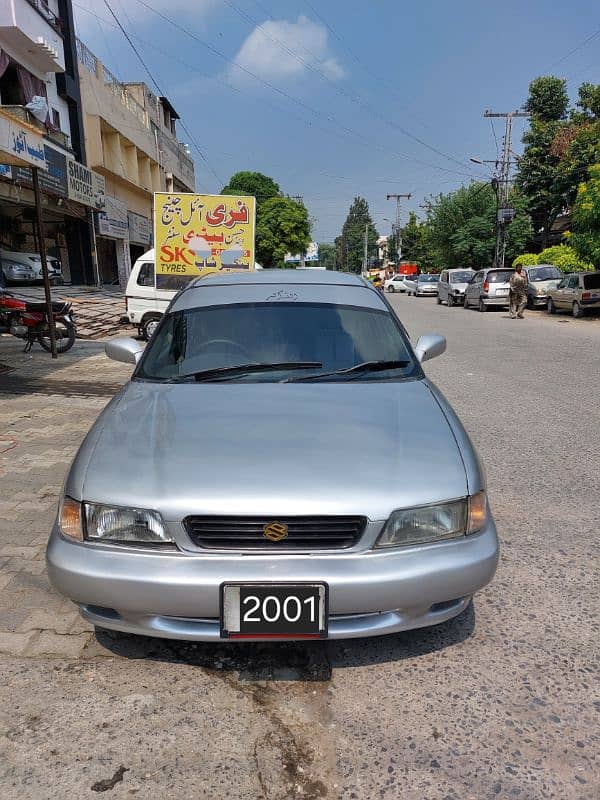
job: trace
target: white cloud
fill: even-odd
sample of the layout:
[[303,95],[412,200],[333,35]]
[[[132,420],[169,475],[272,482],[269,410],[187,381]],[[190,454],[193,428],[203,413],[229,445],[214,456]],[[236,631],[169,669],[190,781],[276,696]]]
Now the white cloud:
[[323,26],[301,15],[295,23],[282,20],[270,20],[259,25],[251,32],[242,45],[228,71],[229,79],[238,84],[247,82],[248,77],[234,65],[245,68],[264,80],[277,81],[296,78],[309,71],[307,64],[318,69],[333,80],[340,80],[345,74],[342,67],[329,51],[327,30]]
[[[217,5],[217,0],[144,0],[146,7],[136,0],[112,0],[109,4],[126,29],[136,34],[136,28],[131,29],[130,24],[141,27],[153,25],[167,25],[168,23],[150,10],[152,8],[180,23],[179,16],[193,17],[195,23],[202,22]],[[112,32],[115,25],[113,18],[103,2],[99,2],[92,4],[87,0],[76,0],[73,4],[75,18],[80,35],[92,33],[98,34],[98,17],[101,18],[100,24],[106,33]],[[106,20],[106,25],[101,24]]]

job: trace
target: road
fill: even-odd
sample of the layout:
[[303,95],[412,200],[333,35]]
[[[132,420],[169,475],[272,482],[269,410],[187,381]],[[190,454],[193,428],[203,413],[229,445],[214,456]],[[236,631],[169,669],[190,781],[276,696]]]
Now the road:
[[[584,800],[600,797],[598,667],[598,525],[600,321],[529,313],[524,321],[509,320],[505,312],[480,313],[435,306],[435,301],[393,295],[389,299],[413,337],[425,332],[440,332],[448,338],[448,352],[425,368],[460,413],[487,466],[491,502],[503,546],[497,576],[462,617],[435,628],[379,639],[318,644],[223,647],[91,634],[74,627],[62,638],[86,643],[49,656],[34,637],[20,654],[3,657],[0,702],[4,735],[0,741],[0,793],[3,798],[94,797],[105,789],[107,797],[240,799],[329,798],[431,800],[506,798]],[[124,381],[123,365],[101,366],[102,355],[81,350],[77,364],[63,368],[63,379],[72,370],[79,394],[70,401],[71,429],[63,405],[54,404],[52,421],[63,428],[68,457],[107,398],[97,393],[87,401],[83,385]],[[47,395],[7,398],[0,408],[10,408],[23,437],[50,415]],[[54,500],[44,501],[43,485],[60,485],[35,467],[18,481],[31,481],[41,504],[40,521],[28,510],[32,534],[43,538]],[[35,591],[47,606],[56,639],[66,610],[36,576]],[[33,422],[17,416],[25,406]]]

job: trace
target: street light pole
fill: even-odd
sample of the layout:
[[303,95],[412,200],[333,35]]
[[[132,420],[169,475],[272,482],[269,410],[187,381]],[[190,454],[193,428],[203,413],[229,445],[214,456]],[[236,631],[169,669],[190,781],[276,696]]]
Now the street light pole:
[[411,193],[406,194],[387,194],[387,200],[394,199],[396,202],[396,219],[395,223],[396,235],[396,241],[398,256],[398,261],[400,260],[402,253],[401,219],[401,198],[411,199]]
[[52,306],[52,302],[48,270],[46,249],[42,215],[41,196],[39,182],[38,167],[31,167],[35,202],[37,236],[42,269],[42,274],[44,286],[48,325],[51,350],[51,355],[53,359],[57,359],[56,338],[56,334]]

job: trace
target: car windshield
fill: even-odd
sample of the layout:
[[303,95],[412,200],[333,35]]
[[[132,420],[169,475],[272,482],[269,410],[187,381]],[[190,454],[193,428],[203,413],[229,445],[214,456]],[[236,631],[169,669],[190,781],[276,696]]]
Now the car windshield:
[[583,277],[583,283],[584,289],[589,290],[595,290],[600,289],[600,272],[596,272]]
[[[136,378],[158,381],[173,381],[178,379],[259,382],[278,382],[292,377],[334,372],[370,362],[395,362],[387,369],[376,368],[352,375],[352,380],[395,380],[420,375],[420,370],[400,325],[387,310],[331,304],[280,302],[235,304],[194,308],[169,314],[151,340],[135,374]],[[323,380],[349,380],[350,375],[324,375]],[[218,374],[200,375],[218,369]]]
[[439,275],[435,274],[422,274],[418,276],[418,281],[422,283],[434,283],[439,282]]
[[529,270],[528,275],[529,280],[533,282],[537,282],[549,280],[560,280],[562,277],[562,273],[555,267],[550,266],[546,267],[540,267]]
[[514,271],[512,270],[499,270],[495,271],[491,271],[487,273],[486,281],[490,283],[508,283]]
[[470,271],[459,271],[461,272],[450,273],[450,283],[469,283],[474,273]]

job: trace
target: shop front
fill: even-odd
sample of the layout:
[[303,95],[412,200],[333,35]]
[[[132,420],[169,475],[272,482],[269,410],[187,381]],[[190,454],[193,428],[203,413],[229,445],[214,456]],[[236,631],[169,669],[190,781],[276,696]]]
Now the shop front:
[[106,284],[119,284],[124,291],[131,269],[131,260],[129,234],[129,224],[127,206],[117,198],[107,195],[104,199],[104,209],[96,214],[96,239],[100,282]]

